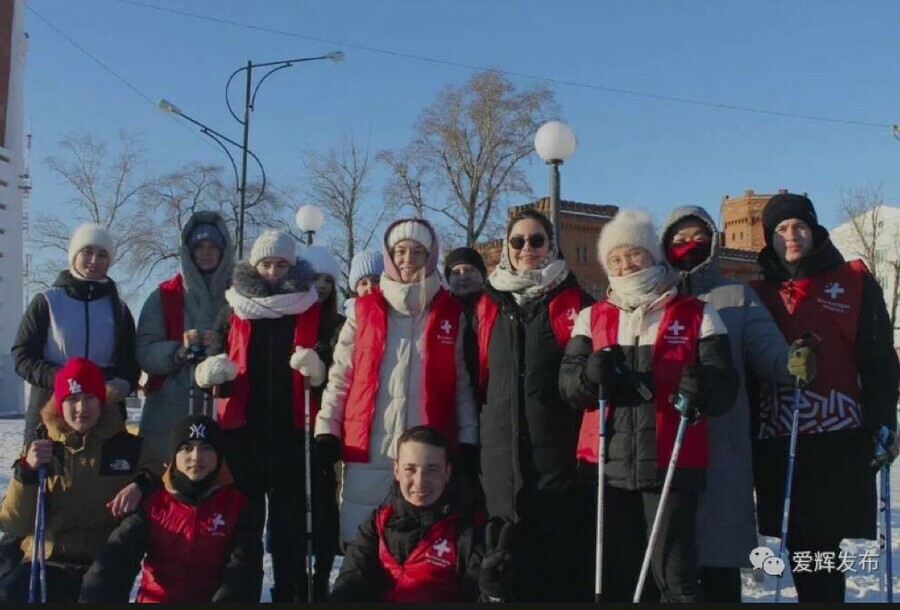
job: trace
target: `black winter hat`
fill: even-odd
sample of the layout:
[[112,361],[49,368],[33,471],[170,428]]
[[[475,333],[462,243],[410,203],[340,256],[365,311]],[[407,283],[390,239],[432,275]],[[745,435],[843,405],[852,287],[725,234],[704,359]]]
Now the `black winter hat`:
[[191,441],[201,441],[212,446],[218,455],[220,461],[224,453],[223,435],[219,426],[212,418],[205,416],[190,416],[175,424],[170,433],[170,443],[171,455],[174,456],[182,445]]
[[193,227],[188,239],[188,246],[192,249],[196,247],[200,241],[205,239],[210,240],[217,245],[220,250],[224,250],[226,244],[225,239],[218,227],[214,224],[210,223],[198,223]]
[[762,218],[765,241],[767,245],[771,244],[774,231],[778,224],[788,219],[798,219],[804,222],[814,231],[819,225],[816,212],[810,199],[803,195],[787,193],[779,193],[770,199],[763,210]]
[[479,270],[483,278],[487,278],[487,270],[482,256],[474,249],[467,247],[461,247],[453,250],[445,257],[444,274],[445,278],[449,280],[451,270],[455,265],[463,263],[472,265]]

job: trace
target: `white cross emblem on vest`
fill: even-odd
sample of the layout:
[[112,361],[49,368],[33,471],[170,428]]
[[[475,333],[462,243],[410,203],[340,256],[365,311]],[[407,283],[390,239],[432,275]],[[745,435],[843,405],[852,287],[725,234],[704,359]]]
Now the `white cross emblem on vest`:
[[71,394],[79,394],[83,392],[81,384],[75,379],[71,378],[67,380],[69,392]]
[[213,532],[217,531],[219,528],[225,525],[225,522],[223,518],[221,513],[216,513],[210,523],[211,527],[210,530]]
[[432,550],[437,553],[438,557],[442,557],[444,553],[448,553],[450,550],[449,544],[445,538],[442,538],[432,545]]
[[679,336],[680,332],[686,328],[682,325],[676,320],[667,328],[675,336]]
[[570,308],[568,312],[567,311],[567,316],[570,321],[573,325],[577,321],[578,315],[578,311],[574,308]]
[[189,439],[194,440],[206,440],[206,428],[204,424],[191,424],[189,430]]
[[832,300],[836,299],[838,295],[844,293],[845,291],[838,282],[835,281],[828,286],[824,291],[824,292],[829,294]]
[[453,327],[453,326],[450,321],[445,319],[440,325],[441,330],[446,334],[450,333]]

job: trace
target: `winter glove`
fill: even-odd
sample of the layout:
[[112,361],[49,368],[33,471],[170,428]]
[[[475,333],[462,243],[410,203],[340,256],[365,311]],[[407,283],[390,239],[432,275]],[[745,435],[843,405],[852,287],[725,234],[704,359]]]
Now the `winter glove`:
[[341,442],[337,437],[331,434],[320,434],[314,437],[320,464],[323,468],[332,467],[336,464],[340,457],[341,447]]
[[898,448],[894,432],[885,425],[882,425],[878,430],[873,437],[875,446],[874,453],[874,458],[870,465],[877,470],[883,466],[891,464],[897,456]]
[[607,395],[625,382],[625,355],[621,345],[615,344],[593,352],[588,358],[585,370],[585,376],[590,383],[602,386],[606,391]]
[[314,349],[297,346],[290,360],[290,367],[295,370],[299,371],[304,377],[308,378],[311,386],[319,388],[325,380],[327,371],[325,366]]
[[196,366],[195,379],[198,386],[205,389],[231,381],[237,377],[237,366],[228,359],[227,355],[223,354],[208,358]]
[[816,374],[817,368],[816,357],[811,348],[806,345],[804,339],[798,339],[791,344],[788,351],[787,368],[789,374],[795,378],[798,384],[802,387],[807,385],[812,381]]
[[461,474],[467,477],[477,479],[479,475],[479,463],[480,453],[478,447],[474,445],[466,443],[460,443],[458,446],[458,463]]
[[706,386],[703,366],[696,364],[688,364],[683,370],[679,390],[679,396],[673,401],[673,405],[682,415],[687,417],[689,421],[693,421],[703,414],[701,406],[705,400]]
[[131,391],[130,384],[123,379],[114,377],[106,381],[107,403],[117,403],[125,399]]
[[509,600],[511,596],[512,580],[512,550],[514,534],[514,525],[510,522],[495,518],[487,523],[485,530],[485,552],[481,567],[479,579],[479,587],[483,598],[490,602],[504,602]]

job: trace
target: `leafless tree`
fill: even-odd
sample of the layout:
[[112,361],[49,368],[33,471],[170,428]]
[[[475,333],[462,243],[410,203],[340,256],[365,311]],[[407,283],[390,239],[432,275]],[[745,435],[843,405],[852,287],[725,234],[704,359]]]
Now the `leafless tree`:
[[410,205],[420,216],[426,210],[434,212],[471,246],[480,238],[508,195],[531,196],[531,190],[519,165],[533,150],[533,137],[540,123],[559,113],[552,90],[543,85],[520,89],[498,72],[484,71],[475,74],[462,86],[449,86],[440,92],[436,100],[422,112],[415,126],[415,135],[411,143],[397,152],[383,151],[377,156],[391,168],[393,177],[385,192],[400,203]]

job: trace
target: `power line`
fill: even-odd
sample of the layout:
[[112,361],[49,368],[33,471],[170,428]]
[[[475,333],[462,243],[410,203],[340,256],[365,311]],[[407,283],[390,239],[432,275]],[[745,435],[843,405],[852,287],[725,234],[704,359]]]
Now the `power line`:
[[743,112],[826,123],[882,129],[892,129],[892,124],[829,117],[714,102],[700,99],[666,95],[602,85],[535,75],[516,71],[487,67],[352,43],[299,34],[294,32],[239,22],[151,4],[137,0],[118,0],[119,2],[147,8],[158,11],[255,31],[345,47],[384,55],[475,71],[491,70],[509,76],[578,88],[661,101],[678,103],[738,112]]
[[[66,41],[123,84],[133,92],[156,108],[156,102],[137,87],[90,52],[51,22],[36,10],[29,4],[25,4],[26,9],[37,17]],[[189,128],[180,121],[172,117],[169,118],[180,127],[195,135],[201,141],[208,145],[212,146],[212,144],[195,131]]]

